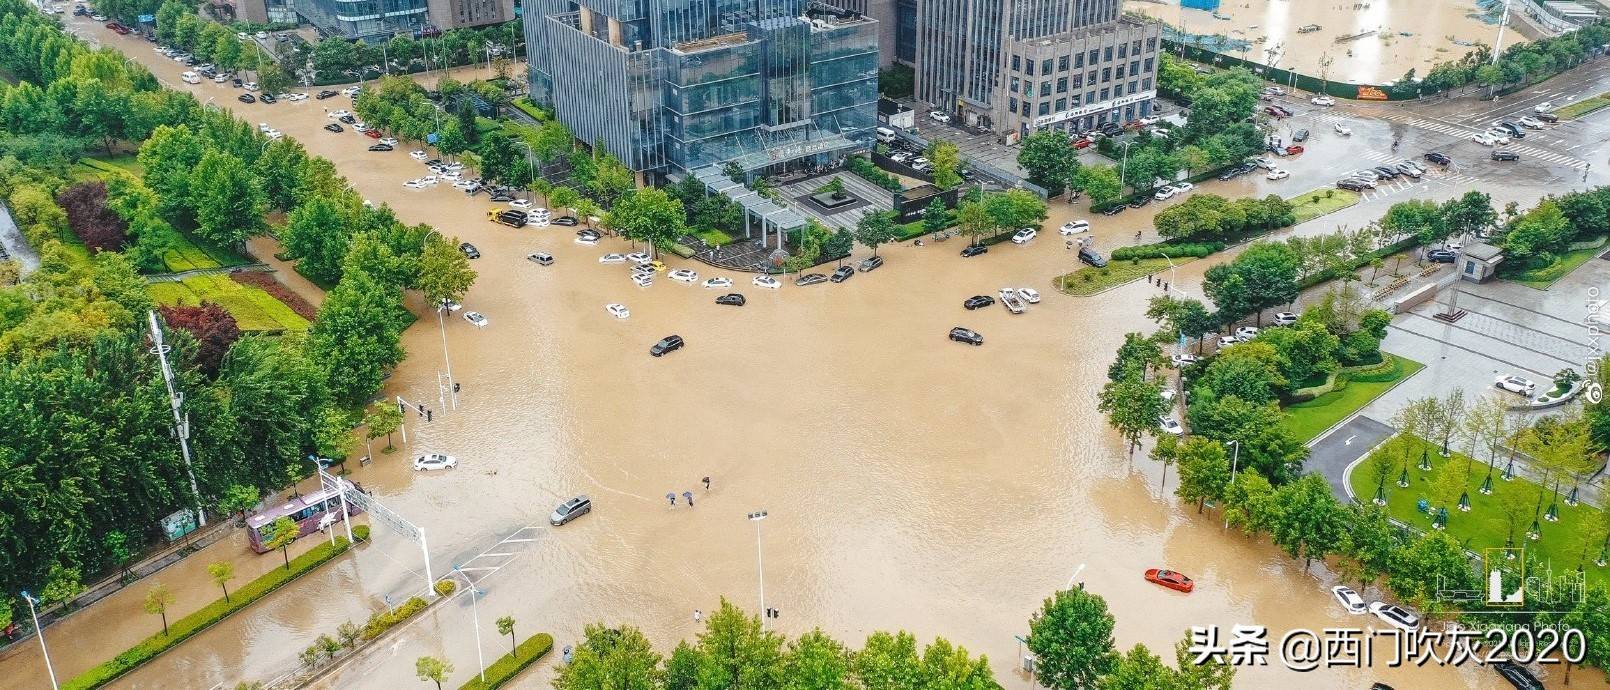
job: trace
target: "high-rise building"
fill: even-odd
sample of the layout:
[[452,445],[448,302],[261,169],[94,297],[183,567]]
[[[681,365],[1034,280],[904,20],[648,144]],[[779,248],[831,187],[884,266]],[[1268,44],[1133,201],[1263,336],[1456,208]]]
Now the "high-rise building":
[[706,167],[736,165],[748,174],[815,166],[869,147],[875,136],[879,23],[858,12],[796,0],[527,0],[524,16],[532,100],[547,105],[583,141],[600,143],[630,167],[651,178]]
[[[512,21],[516,18],[513,0],[296,0],[295,11],[326,33],[351,39],[384,40],[396,35],[419,35],[437,31],[502,23]],[[271,8],[277,0],[267,0]]]
[[1121,0],[916,0],[914,44],[917,98],[961,119],[964,124],[1020,136],[1046,126],[1086,132],[1105,122],[1132,120],[1149,114],[1154,97],[1161,26],[1120,15]]

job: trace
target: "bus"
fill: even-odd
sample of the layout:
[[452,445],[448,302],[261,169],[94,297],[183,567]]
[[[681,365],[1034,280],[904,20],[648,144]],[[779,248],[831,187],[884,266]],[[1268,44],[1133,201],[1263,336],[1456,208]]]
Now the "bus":
[[[341,521],[341,498],[337,489],[323,488],[293,499],[281,505],[269,507],[247,519],[247,526],[250,546],[256,553],[267,553],[270,549],[265,546],[271,539],[267,529],[272,523],[282,517],[290,517],[299,526],[299,536],[304,536],[331,526]],[[347,515],[354,515],[362,511],[349,501]]]

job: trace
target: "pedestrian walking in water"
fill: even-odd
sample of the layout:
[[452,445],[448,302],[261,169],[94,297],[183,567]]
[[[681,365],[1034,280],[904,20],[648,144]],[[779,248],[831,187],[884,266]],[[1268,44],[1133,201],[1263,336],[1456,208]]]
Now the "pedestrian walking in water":
[[697,623],[701,621],[702,614],[700,610],[695,609],[693,616],[693,620]]
[[709,476],[705,476],[702,480],[707,491],[710,490],[711,483],[711,479]]
[[684,491],[682,495],[689,507],[693,507],[694,503],[692,491]]
[[669,501],[670,506],[673,507],[676,505],[676,496],[675,492],[669,492],[665,495]]

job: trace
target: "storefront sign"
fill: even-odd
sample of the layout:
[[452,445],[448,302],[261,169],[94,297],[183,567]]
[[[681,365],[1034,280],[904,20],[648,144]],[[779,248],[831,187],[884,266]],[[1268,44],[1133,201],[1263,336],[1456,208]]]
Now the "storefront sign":
[[1033,121],[1033,127],[1038,128],[1066,120],[1097,113],[1153,99],[1156,95],[1156,90],[1151,90],[1132,94],[1100,103],[1085,106],[1048,115],[1036,117]]
[[1383,101],[1388,100],[1387,94],[1379,88],[1371,86],[1358,86],[1357,100],[1378,100]]

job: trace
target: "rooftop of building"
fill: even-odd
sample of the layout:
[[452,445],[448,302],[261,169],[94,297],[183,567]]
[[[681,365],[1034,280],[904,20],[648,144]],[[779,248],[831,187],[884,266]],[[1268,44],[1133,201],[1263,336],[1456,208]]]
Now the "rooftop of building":
[[907,112],[913,109],[891,99],[884,97],[880,97],[878,103],[878,110],[879,114],[887,116]]
[[1061,43],[1067,43],[1090,36],[1114,31],[1117,27],[1122,26],[1130,29],[1154,25],[1160,29],[1161,24],[1127,15],[1121,15],[1116,21],[1095,26],[1084,27],[1052,37],[1024,40],[1021,44],[1033,46],[1049,46]]
[[744,44],[751,40],[745,32],[734,32],[676,44],[670,47],[671,51],[687,54]]
[[857,12],[814,3],[801,18],[811,23],[814,30],[830,30],[845,26],[872,23],[876,21]]

